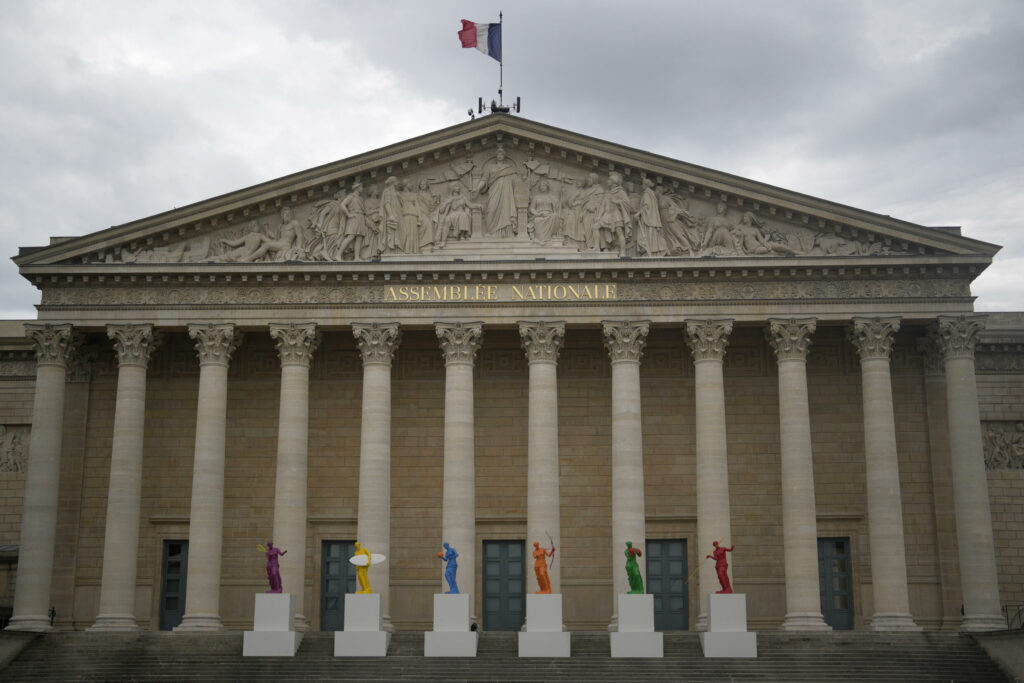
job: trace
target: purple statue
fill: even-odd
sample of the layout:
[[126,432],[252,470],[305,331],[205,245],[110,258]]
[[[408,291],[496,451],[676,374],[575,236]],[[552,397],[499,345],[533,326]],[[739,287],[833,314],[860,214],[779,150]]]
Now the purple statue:
[[268,541],[266,548],[261,545],[256,546],[266,555],[266,568],[270,589],[266,592],[278,594],[282,593],[282,582],[280,574],[279,563],[278,557],[284,555],[288,551],[273,547],[272,541]]

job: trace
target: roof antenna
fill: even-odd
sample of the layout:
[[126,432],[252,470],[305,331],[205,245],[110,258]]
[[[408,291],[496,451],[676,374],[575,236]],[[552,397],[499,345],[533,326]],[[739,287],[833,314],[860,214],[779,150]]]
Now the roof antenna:
[[503,52],[501,48],[500,38],[503,21],[503,14],[499,11],[499,40],[498,47],[499,75],[498,101],[492,99],[489,107],[484,104],[483,97],[479,97],[477,110],[474,114],[472,108],[467,110],[468,115],[471,119],[475,119],[477,114],[483,114],[485,111],[492,114],[498,113],[503,114],[507,114],[511,112],[520,113],[521,109],[521,98],[517,96],[514,103],[510,103],[510,105],[505,105],[503,101]]

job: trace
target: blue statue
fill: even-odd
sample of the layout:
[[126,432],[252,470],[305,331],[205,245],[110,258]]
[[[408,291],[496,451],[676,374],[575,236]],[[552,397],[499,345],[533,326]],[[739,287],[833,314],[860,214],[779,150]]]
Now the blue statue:
[[456,582],[456,574],[458,566],[457,562],[458,552],[446,542],[442,544],[446,551],[438,551],[438,557],[446,562],[445,574],[444,575],[449,585],[450,590],[445,594],[459,594],[459,590]]

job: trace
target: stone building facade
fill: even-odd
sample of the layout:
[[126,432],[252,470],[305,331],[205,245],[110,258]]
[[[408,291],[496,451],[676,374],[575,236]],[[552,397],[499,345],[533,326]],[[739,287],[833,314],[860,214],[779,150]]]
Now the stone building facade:
[[970,285],[999,249],[951,229],[919,226],[508,116],[492,115],[392,146],[101,232],[22,250],[15,263],[43,293],[37,320],[0,322],[0,597],[14,608],[10,628],[33,630],[57,629],[248,628],[254,593],[266,590],[258,544],[270,539],[290,552],[280,559],[285,590],[297,595],[304,629],[332,629],[339,551],[356,539],[388,560],[370,571],[392,629],[429,629],[432,595],[444,586],[436,552],[446,540],[460,551],[460,582],[484,628],[514,627],[517,599],[534,584],[522,551],[534,541],[557,549],[549,572],[569,629],[615,628],[614,595],[625,590],[624,541],[648,548],[643,569],[667,628],[703,629],[705,597],[718,587],[713,564],[702,561],[716,539],[731,546],[732,584],[747,596],[751,628],[991,629],[1003,625],[1002,604],[1024,599],[1024,313],[974,314]]

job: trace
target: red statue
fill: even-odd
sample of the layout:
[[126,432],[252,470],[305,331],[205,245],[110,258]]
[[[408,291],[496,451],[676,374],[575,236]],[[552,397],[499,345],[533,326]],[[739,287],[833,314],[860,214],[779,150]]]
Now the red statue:
[[550,580],[547,569],[548,569],[546,557],[553,555],[555,549],[548,550],[539,546],[539,542],[535,540],[534,545],[535,550],[531,553],[535,559],[535,563],[534,567],[539,588],[537,594],[551,594],[551,589]]
[[726,557],[726,553],[734,550],[734,546],[727,548],[720,546],[718,541],[714,541],[713,544],[715,548],[712,554],[707,555],[706,558],[713,558],[716,562],[716,572],[722,589],[715,592],[718,594],[732,594],[733,592],[728,575],[728,565]]

